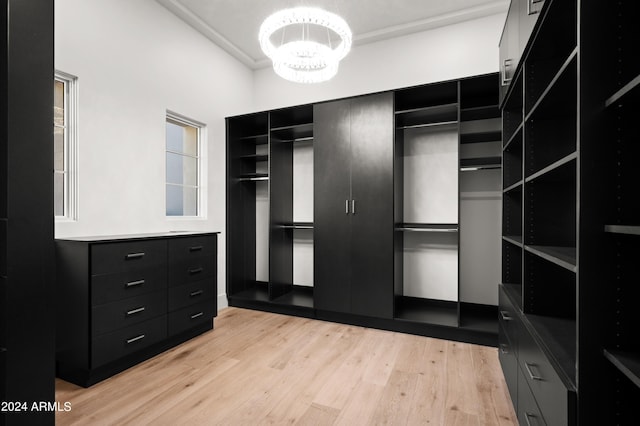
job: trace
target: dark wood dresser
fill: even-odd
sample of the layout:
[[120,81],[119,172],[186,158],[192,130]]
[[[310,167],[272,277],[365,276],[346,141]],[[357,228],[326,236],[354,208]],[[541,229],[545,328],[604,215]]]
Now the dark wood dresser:
[[171,232],[167,233],[101,237],[83,237],[56,240],[57,272],[56,364],[58,377],[76,384],[87,387],[213,328],[213,320],[217,312],[217,233]]

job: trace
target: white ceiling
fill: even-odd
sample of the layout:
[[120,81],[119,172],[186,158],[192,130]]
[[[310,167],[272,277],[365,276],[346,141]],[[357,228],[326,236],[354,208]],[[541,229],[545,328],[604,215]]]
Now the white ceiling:
[[509,4],[509,0],[156,0],[161,4],[249,67],[256,69],[270,64],[261,51],[257,38],[259,27],[265,18],[278,10],[296,6],[310,6],[319,7],[342,16],[351,27],[355,45],[369,43],[494,14],[506,12]]

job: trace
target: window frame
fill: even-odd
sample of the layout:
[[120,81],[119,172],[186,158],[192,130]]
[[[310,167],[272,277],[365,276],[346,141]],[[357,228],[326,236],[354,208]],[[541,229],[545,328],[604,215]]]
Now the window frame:
[[[203,123],[167,109],[165,116],[165,142],[164,147],[165,177],[164,182],[165,192],[165,201],[164,205],[165,213],[165,217],[169,220],[185,220],[202,219],[206,218],[206,193],[205,189],[207,164],[205,155],[206,151],[203,146],[206,139],[206,125]],[[169,183],[167,179],[167,154],[169,153],[196,159],[196,186],[192,185]],[[168,186],[178,186],[196,189],[196,215],[167,215],[167,200],[166,195]],[[185,153],[173,151],[168,149],[167,144],[166,123],[170,123],[181,126],[188,126],[196,129],[196,157]]]
[[[78,77],[55,69],[54,76],[54,82],[61,82],[64,87],[64,100],[63,104],[64,112],[64,124],[61,126],[53,122],[54,128],[59,127],[64,128],[63,149],[63,169],[61,173],[63,174],[63,215],[57,215],[54,213],[55,222],[61,222],[76,221],[78,217],[78,114]],[[53,171],[54,174],[60,173],[54,166]]]

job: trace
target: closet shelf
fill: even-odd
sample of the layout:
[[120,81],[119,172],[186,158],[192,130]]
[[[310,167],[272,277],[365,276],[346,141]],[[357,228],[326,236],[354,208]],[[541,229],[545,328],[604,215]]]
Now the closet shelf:
[[457,224],[437,224],[415,223],[401,223],[396,226],[395,231],[421,232],[449,232],[453,233],[458,232],[459,228]]
[[248,155],[243,155],[238,158],[250,160],[255,160],[256,162],[261,161],[268,161],[268,155],[266,154],[252,154]]
[[640,235],[640,226],[622,225],[605,225],[604,232],[618,234],[636,235]]
[[513,235],[509,235],[509,236],[506,235],[502,237],[504,241],[506,241],[521,248],[523,247],[523,241],[522,236]]
[[638,387],[640,388],[640,354],[627,352],[616,350],[610,350],[604,349],[603,351],[605,358],[609,361],[622,373]]
[[313,138],[313,123],[306,123],[292,126],[288,126],[273,128],[271,129],[271,133],[272,137],[280,141],[285,142],[307,139],[308,138]]
[[544,259],[564,268],[572,272],[576,272],[576,247],[547,246],[531,245],[525,245],[525,250]]
[[247,173],[249,174],[244,174],[237,177],[239,181],[264,181],[269,179],[268,174],[264,173]]
[[268,134],[259,134],[257,135],[251,135],[237,138],[238,141],[249,141],[253,140],[254,141],[256,145],[267,144],[268,142]]
[[498,130],[499,131],[472,132],[474,133],[460,133],[460,143],[463,144],[490,142],[501,141],[502,137],[502,133]]
[[539,109],[540,105],[547,101],[551,94],[555,92],[557,88],[557,83],[564,75],[569,69],[571,64],[577,57],[577,47],[575,47],[567,58],[551,81],[546,88],[538,98],[528,112],[525,117],[525,121],[529,121],[533,115]]
[[443,125],[458,124],[458,103],[450,103],[448,104],[436,105],[397,111],[395,112],[396,122],[396,128],[401,129],[407,129]]
[[523,182],[522,180],[521,180],[511,185],[503,190],[503,193],[506,193],[512,191],[512,190],[521,189]]
[[406,125],[395,127],[400,130],[413,129],[426,128],[433,127],[446,126],[457,125],[459,121],[444,121],[440,122],[436,122],[419,124],[411,125]]
[[608,107],[619,104],[627,99],[632,97],[635,98],[640,94],[640,74],[632,80],[613,94],[610,98],[605,101],[605,107]]
[[538,171],[526,178],[526,183],[530,182],[551,172],[563,166],[568,163],[577,159],[577,152],[573,152],[565,157]]
[[502,164],[501,163],[501,157],[497,156],[492,157],[470,158],[460,160],[460,171],[472,171],[481,170],[500,169]]
[[483,119],[492,118],[501,118],[501,112],[498,105],[496,104],[494,105],[486,105],[475,107],[465,108],[461,108],[460,112],[461,114],[461,121],[467,121]]
[[507,150],[511,144],[518,136],[522,137],[521,131],[523,130],[524,126],[524,122],[521,122],[514,132],[513,133],[513,134],[504,145],[503,147],[503,151]]
[[278,225],[279,228],[286,229],[305,229],[312,230],[313,228],[313,222],[293,222],[295,223],[291,223]]

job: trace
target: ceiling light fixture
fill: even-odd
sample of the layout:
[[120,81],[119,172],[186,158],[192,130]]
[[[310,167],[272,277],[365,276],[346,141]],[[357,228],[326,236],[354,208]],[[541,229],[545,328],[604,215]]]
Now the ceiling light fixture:
[[[339,61],[345,57],[350,49],[352,41],[352,33],[345,20],[335,14],[317,8],[303,7],[298,7],[277,12],[267,18],[260,27],[259,39],[262,50],[273,62],[274,71],[280,76],[291,81],[303,83],[316,83],[326,81],[335,76],[338,70]],[[280,42],[277,47],[272,41],[274,35],[280,38]],[[295,35],[295,39],[290,38]]]

